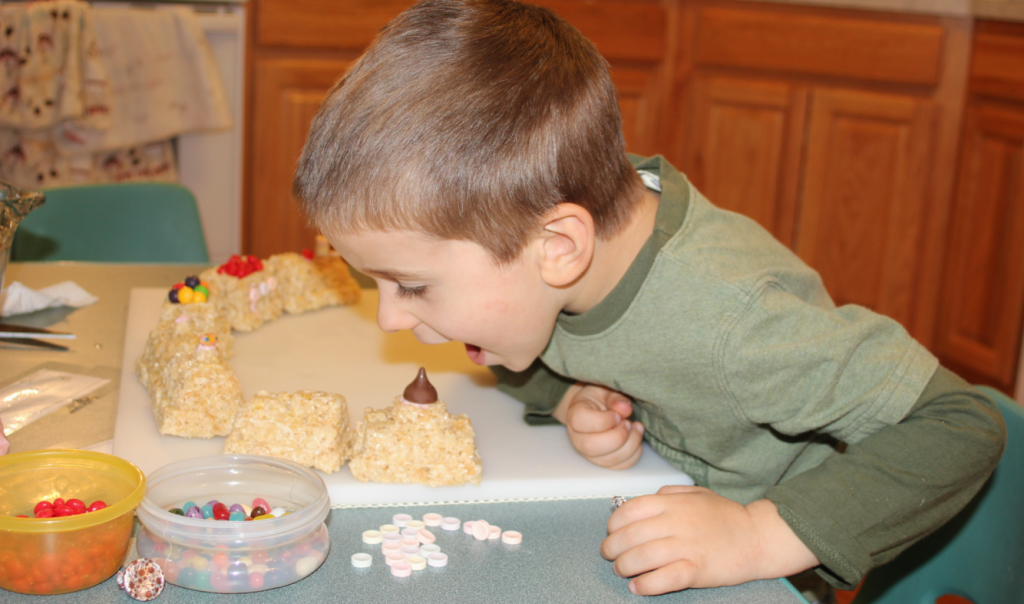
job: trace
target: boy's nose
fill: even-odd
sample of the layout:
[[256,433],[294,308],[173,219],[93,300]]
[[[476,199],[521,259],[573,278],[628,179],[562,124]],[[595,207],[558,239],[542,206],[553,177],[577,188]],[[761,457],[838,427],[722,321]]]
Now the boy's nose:
[[412,329],[420,323],[414,316],[400,309],[393,297],[388,295],[381,291],[378,308],[377,319],[378,326],[384,331],[389,333]]

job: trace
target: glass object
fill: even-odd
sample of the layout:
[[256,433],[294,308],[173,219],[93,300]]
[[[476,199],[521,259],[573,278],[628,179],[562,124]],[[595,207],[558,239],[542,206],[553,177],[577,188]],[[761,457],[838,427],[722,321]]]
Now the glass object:
[[23,190],[3,181],[0,181],[0,291],[2,291],[4,283],[4,276],[10,256],[11,247],[17,227],[27,214],[45,202],[45,197],[43,193]]

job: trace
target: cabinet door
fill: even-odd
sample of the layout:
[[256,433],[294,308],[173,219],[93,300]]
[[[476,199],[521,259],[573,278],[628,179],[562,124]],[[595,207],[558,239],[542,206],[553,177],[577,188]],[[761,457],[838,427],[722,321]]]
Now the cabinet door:
[[642,67],[618,66],[613,65],[611,73],[617,91],[623,130],[627,151],[643,155],[653,155],[659,153],[659,144],[657,126],[657,109],[660,89],[658,72],[655,68],[647,69]]
[[272,254],[313,247],[315,232],[307,226],[305,217],[290,196],[295,167],[305,141],[311,121],[333,83],[346,71],[352,61],[278,58],[257,59],[255,72],[251,155],[250,212],[246,219],[249,236],[246,247],[250,253],[264,258]]
[[700,75],[693,79],[690,95],[690,115],[688,122],[694,130],[684,157],[683,168],[696,186],[717,206],[750,216],[787,245],[792,245],[800,155],[805,118],[806,92],[786,82]]
[[917,306],[934,302],[917,299],[918,276],[924,273],[925,263],[942,261],[924,256],[922,248],[929,190],[934,107],[931,101],[907,96],[837,89],[818,89],[812,95],[796,250],[801,257],[820,273],[836,304],[856,303],[898,320],[914,335],[926,328],[913,325]]
[[1022,325],[1021,309],[1024,305],[1024,107],[977,101],[967,107],[958,188],[954,202],[936,342],[938,356],[969,379],[986,383],[1010,392],[1014,383]]

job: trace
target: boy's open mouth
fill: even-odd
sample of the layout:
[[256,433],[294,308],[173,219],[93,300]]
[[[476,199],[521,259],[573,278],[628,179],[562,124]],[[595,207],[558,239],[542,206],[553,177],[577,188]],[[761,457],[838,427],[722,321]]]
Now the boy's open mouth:
[[476,364],[481,365],[483,364],[483,353],[481,347],[471,344],[465,343],[466,352],[470,360]]

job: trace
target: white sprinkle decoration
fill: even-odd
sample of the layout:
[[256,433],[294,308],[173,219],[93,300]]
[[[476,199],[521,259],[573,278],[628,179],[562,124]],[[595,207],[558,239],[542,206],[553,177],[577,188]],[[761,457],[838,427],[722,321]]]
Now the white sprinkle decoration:
[[442,520],[440,525],[443,530],[448,530],[453,531],[459,529],[461,525],[461,521],[457,518],[453,517],[444,517]]

